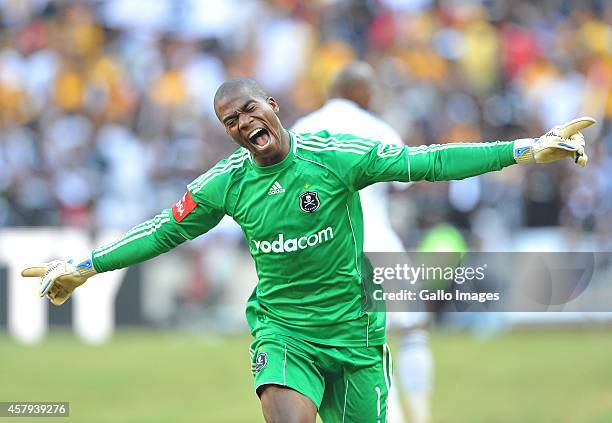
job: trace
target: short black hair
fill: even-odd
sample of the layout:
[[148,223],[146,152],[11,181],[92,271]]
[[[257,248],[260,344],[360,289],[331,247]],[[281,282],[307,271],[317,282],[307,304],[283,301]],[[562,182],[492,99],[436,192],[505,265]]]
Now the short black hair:
[[332,84],[330,91],[330,95],[333,97],[346,98],[351,99],[351,95],[356,88],[357,87],[365,88],[369,91],[371,91],[375,76],[374,71],[370,64],[362,61],[357,61],[349,64],[342,69],[337,75]]
[[269,96],[265,90],[260,86],[258,82],[253,79],[242,77],[236,77],[228,80],[221,84],[217,90],[214,97],[214,104],[216,105],[218,99],[224,96],[228,93],[239,89],[246,88],[254,97],[266,100]]

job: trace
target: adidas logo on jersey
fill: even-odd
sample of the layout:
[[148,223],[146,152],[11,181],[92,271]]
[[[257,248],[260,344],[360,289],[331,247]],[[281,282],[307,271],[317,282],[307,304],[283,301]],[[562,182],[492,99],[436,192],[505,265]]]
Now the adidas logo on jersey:
[[285,192],[285,190],[280,184],[278,181],[275,181],[273,185],[270,188],[268,192],[268,195],[273,195]]

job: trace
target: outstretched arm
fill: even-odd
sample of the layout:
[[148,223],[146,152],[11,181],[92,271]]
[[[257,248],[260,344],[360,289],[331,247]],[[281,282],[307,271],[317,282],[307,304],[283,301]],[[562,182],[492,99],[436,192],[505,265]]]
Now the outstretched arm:
[[[362,156],[357,162],[346,167],[346,179],[354,189],[360,189],[373,183],[387,181],[399,181],[406,182],[426,180],[437,181],[462,179],[501,169],[516,163],[548,163],[569,157],[579,165],[584,166],[587,161],[584,138],[580,131],[596,122],[593,118],[583,117],[558,126],[539,138],[529,138],[512,141],[501,141],[478,143],[454,143],[414,147],[401,147],[378,144],[367,140],[359,140],[363,145],[369,142],[370,146],[367,151],[355,151]],[[356,144],[351,147],[368,148]]]
[[171,209],[167,209],[157,216],[134,227],[115,242],[93,250],[88,257],[80,260],[57,260],[22,270],[23,277],[41,277],[39,296],[47,296],[54,305],[61,305],[71,296],[74,289],[86,282],[88,278],[98,273],[119,269],[148,260],[164,253],[188,240],[192,239],[216,226],[223,216],[222,211],[204,204],[196,204],[188,191]]
[[522,139],[510,142],[476,143],[458,143],[412,148],[408,150],[410,180],[426,180],[430,181],[460,179],[498,170],[515,163],[547,163],[560,160],[569,157],[582,167],[586,165],[588,159],[584,151],[585,143],[581,130],[595,123],[595,120],[589,117],[583,117],[564,124],[557,126],[541,137]]
[[437,181],[462,179],[501,169],[515,163],[514,154],[514,142],[490,142],[486,143],[456,143],[408,148],[408,181],[418,181],[422,180]]
[[[148,260],[162,254],[191,239],[207,231],[217,224],[222,216],[200,216],[202,223],[194,225],[196,214],[201,215],[205,212],[204,207],[200,207],[201,210],[195,211],[184,220],[178,222],[173,214],[171,209],[167,209],[153,218],[134,227],[113,243],[103,246],[92,251],[91,256],[94,268],[99,272],[104,272],[126,267]],[[190,222],[194,227],[189,230]]]

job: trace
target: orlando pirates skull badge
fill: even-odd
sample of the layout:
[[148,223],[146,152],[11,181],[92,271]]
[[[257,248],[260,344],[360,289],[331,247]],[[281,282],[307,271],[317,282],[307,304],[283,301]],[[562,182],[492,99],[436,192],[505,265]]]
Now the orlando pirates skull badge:
[[308,213],[312,213],[320,207],[320,201],[317,192],[312,191],[308,191],[299,195],[299,201],[301,210]]

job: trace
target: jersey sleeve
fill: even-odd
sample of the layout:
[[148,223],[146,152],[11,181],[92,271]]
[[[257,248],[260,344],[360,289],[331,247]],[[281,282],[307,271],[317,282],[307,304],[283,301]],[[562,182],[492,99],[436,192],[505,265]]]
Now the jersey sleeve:
[[[415,147],[390,145],[366,139],[354,139],[350,148],[345,143],[339,152],[337,162],[341,174],[352,189],[358,190],[377,182],[393,181],[408,182],[425,180],[432,181],[457,180],[501,169],[514,163],[513,142],[456,143]],[[366,142],[370,144],[368,148],[364,147]]]
[[94,250],[92,254],[93,263],[96,271],[103,272],[118,269],[142,262],[162,254],[183,243],[207,232],[218,224],[226,213],[225,200],[227,191],[231,185],[233,172],[239,169],[248,156],[248,151],[240,149],[229,157],[219,162],[213,167],[189,184],[183,197],[170,208],[165,210],[153,218],[133,228],[115,242]]
[[[115,242],[94,250],[92,256],[94,267],[98,272],[110,271],[142,262],[162,254],[179,245],[187,240],[191,240],[215,227],[225,214],[223,209],[217,205],[207,191],[192,183],[181,199],[170,208],[164,210],[156,216],[134,227]],[[198,189],[198,194],[194,193],[194,189]]]
[[413,147],[407,147],[408,169],[409,181],[418,181],[423,180],[434,181],[457,180],[499,170],[515,163],[514,156],[514,141],[492,141],[494,142],[436,144],[427,146]]

